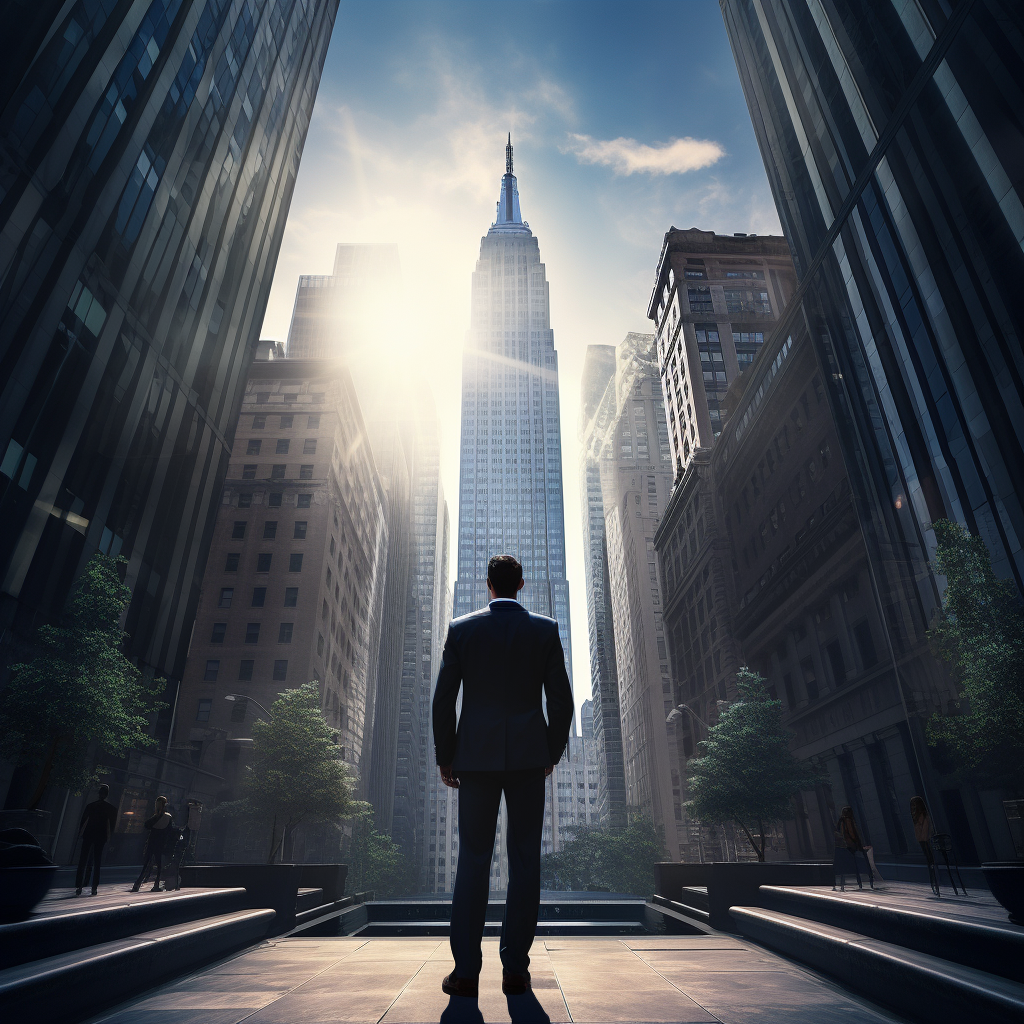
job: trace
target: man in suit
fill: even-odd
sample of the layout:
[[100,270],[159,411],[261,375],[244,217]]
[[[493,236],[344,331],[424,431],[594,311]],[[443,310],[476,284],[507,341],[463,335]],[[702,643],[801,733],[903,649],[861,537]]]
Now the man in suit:
[[[510,877],[500,939],[504,994],[522,994],[530,988],[529,953],[535,934],[540,898],[540,854],[546,780],[564,752],[575,707],[556,621],[527,611],[515,598],[524,585],[521,564],[511,555],[498,555],[489,560],[487,585],[491,600],[488,607],[455,620],[449,626],[432,707],[436,760],[445,785],[459,790],[459,862],[453,896],[450,941],[455,967],[441,986],[450,995],[476,996],[482,961],[481,941],[485,922],[490,868],[501,796],[505,796],[508,824],[506,843]],[[462,713],[456,726],[456,701],[462,688]],[[547,698],[547,721],[542,706],[542,692]]]
[[117,818],[117,809],[106,800],[110,789],[105,783],[98,788],[98,799],[88,804],[84,809],[80,823],[81,851],[76,877],[76,896],[81,896],[90,857],[92,861],[92,879],[91,896],[97,896],[103,850],[114,831]]

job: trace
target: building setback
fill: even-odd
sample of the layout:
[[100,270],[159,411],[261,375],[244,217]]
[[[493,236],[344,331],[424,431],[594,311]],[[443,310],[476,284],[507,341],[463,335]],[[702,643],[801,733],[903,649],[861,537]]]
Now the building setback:
[[[251,723],[283,690],[317,679],[327,722],[337,731],[342,754],[364,793],[379,640],[378,626],[387,554],[386,503],[351,379],[343,367],[320,360],[275,359],[255,362],[250,372],[216,524],[176,714],[171,756],[196,766],[189,794],[214,804],[237,797]],[[220,833],[218,857],[243,860],[253,855],[248,836]],[[302,848],[289,855],[304,860]],[[326,841],[306,835],[307,843]],[[229,693],[244,698],[226,702]]]
[[[167,676],[171,701],[182,672],[245,379],[265,309],[309,119],[337,9],[337,0],[297,4],[276,0],[155,0],[151,3],[81,3],[65,3],[53,21],[23,3],[5,8],[0,96],[0,510],[5,526],[0,544],[0,621],[4,647],[19,643],[34,626],[59,612],[74,579],[95,550],[126,556],[133,597],[126,619],[131,654],[147,674]],[[155,778],[159,762],[149,757],[141,773]],[[74,797],[64,819],[77,821]],[[112,778],[115,800],[123,773]]]
[[670,859],[678,860],[687,835],[681,792],[676,730],[665,722],[674,705],[663,621],[661,592],[653,539],[670,496],[673,474],[654,335],[629,333],[617,349],[617,373],[603,401],[615,401],[600,443],[600,470],[605,520],[609,584],[613,620],[621,720],[627,814],[644,814],[663,830]]
[[[871,570],[873,596],[885,628],[880,656],[898,668],[919,761],[929,755],[919,733],[933,706],[913,703],[914,692],[929,693],[937,668],[924,634],[940,602],[940,586],[928,565],[936,547],[931,522],[947,517],[985,539],[996,571],[1024,592],[1024,450],[1023,317],[1018,286],[1024,270],[1024,199],[1018,173],[1024,130],[1013,112],[1024,106],[1024,54],[1017,5],[1004,2],[956,6],[952,14],[928,4],[807,4],[796,17],[783,3],[723,0],[723,15],[775,202],[800,273],[800,289],[778,328],[783,337],[806,331],[814,347],[846,464]],[[938,828],[972,834],[980,856],[987,843],[982,822],[994,792],[973,803],[952,785],[926,795]]]
[[610,345],[589,345],[585,359],[581,389],[581,409],[578,435],[580,443],[580,478],[592,694],[591,710],[593,738],[599,769],[598,820],[609,827],[619,829],[626,825],[626,797],[613,619],[608,571],[604,503],[601,487],[600,461],[603,439],[616,410],[615,387],[616,348]]

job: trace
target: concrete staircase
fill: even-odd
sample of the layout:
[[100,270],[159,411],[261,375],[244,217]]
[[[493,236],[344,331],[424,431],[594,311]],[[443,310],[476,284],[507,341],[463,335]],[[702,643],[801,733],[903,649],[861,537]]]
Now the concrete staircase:
[[731,906],[730,913],[736,932],[832,977],[878,1003],[915,1021],[984,1021],[988,1024],[1006,1024],[1024,1021],[1024,928],[957,914],[956,909],[904,906],[885,901],[869,902],[870,897],[849,898],[833,892],[762,885],[757,906]]
[[47,1023],[79,1019],[151,986],[259,941],[267,934],[275,916],[273,909],[248,909],[245,889],[218,889],[155,894],[151,898],[123,895],[102,895],[94,899],[47,901],[41,912],[25,921],[0,924],[0,1002],[5,1020]]

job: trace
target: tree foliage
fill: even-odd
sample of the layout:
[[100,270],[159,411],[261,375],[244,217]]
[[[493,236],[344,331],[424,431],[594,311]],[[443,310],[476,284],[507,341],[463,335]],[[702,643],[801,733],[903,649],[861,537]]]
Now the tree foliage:
[[943,519],[932,524],[939,542],[933,569],[948,580],[941,612],[930,636],[939,654],[951,663],[959,686],[961,715],[935,715],[928,726],[930,742],[944,747],[962,773],[988,785],[1005,785],[1019,792],[1024,784],[1024,607],[1012,581],[996,578],[985,542],[954,522]]
[[253,725],[253,750],[242,781],[242,799],[219,806],[218,812],[243,819],[249,827],[262,828],[269,837],[268,863],[274,863],[287,838],[301,823],[338,822],[350,812],[352,803],[349,771],[321,709],[319,685],[313,680],[297,688],[285,690],[271,706],[272,721],[256,720]]
[[731,820],[743,831],[760,861],[764,860],[767,826],[790,816],[792,796],[824,779],[810,766],[797,760],[789,751],[790,733],[782,725],[782,704],[768,693],[763,676],[744,667],[737,672],[738,700],[724,708],[717,724],[709,729],[707,738],[698,744],[699,756],[688,761],[689,813],[704,824],[720,824]]
[[12,665],[10,680],[0,697],[0,755],[19,764],[39,764],[40,772],[29,806],[35,809],[50,782],[78,792],[96,778],[91,754],[99,750],[118,757],[155,743],[148,733],[150,716],[165,705],[158,701],[166,682],[162,679],[147,680],[122,652],[127,635],[121,628],[121,618],[130,601],[131,589],[122,582],[119,569],[127,560],[96,553],[76,581],[59,624],[39,626],[35,636],[36,653],[30,662]]
[[545,889],[563,891],[605,890],[611,892],[646,896],[654,892],[654,864],[667,858],[661,832],[648,817],[636,816],[623,831],[610,831],[584,825],[567,826],[563,831],[565,838],[559,851],[542,857],[542,885]]
[[349,868],[346,885],[351,892],[373,892],[377,898],[407,895],[418,889],[411,865],[398,845],[390,836],[377,830],[373,808],[369,803],[359,802],[351,819],[352,835],[346,857]]

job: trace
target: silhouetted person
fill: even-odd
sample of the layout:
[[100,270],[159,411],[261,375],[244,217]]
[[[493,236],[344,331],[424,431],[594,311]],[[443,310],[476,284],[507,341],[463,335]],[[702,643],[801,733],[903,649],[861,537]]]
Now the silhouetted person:
[[117,809],[106,800],[110,788],[104,784],[98,787],[98,799],[86,805],[81,818],[79,832],[81,840],[81,850],[76,876],[76,896],[81,896],[90,857],[92,862],[92,878],[91,895],[97,895],[100,875],[103,849],[113,833],[116,824]]
[[[509,554],[490,559],[487,583],[491,600],[487,608],[454,620],[449,627],[433,702],[433,725],[436,759],[444,784],[459,789],[459,860],[453,895],[450,940],[455,967],[442,983],[444,993],[476,997],[482,961],[481,940],[485,922],[491,861],[501,797],[504,793],[508,823],[506,839],[509,879],[500,943],[504,994],[518,996],[530,990],[529,953],[536,931],[540,893],[540,856],[546,779],[565,750],[573,713],[573,699],[556,621],[527,611],[515,598],[524,585],[521,564]],[[456,701],[462,688],[461,716],[456,727]],[[547,722],[542,707],[542,692],[547,700]]]
[[933,832],[933,828],[925,801],[921,796],[913,796],[910,802],[910,809],[914,827],[915,837],[919,843],[924,854],[932,890],[939,895],[938,877],[931,846],[931,839]]
[[159,795],[156,800],[155,813],[144,822],[144,826],[149,832],[144,854],[144,862],[139,876],[131,889],[132,892],[138,892],[142,884],[146,879],[151,866],[155,863],[156,869],[156,879],[151,891],[160,891],[160,876],[163,856],[169,842],[173,845],[179,833],[172,829],[172,815],[166,811],[167,798]]
[[[837,824],[837,831],[841,834],[845,846],[849,853],[857,879],[859,889],[863,887],[855,855],[859,852],[864,853],[866,862],[867,857],[862,840],[859,834],[853,815],[852,807],[844,806],[841,811],[839,820]],[[868,863],[868,873],[870,885],[873,889],[873,877]]]

